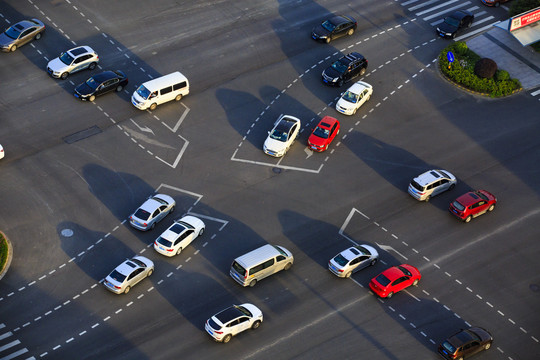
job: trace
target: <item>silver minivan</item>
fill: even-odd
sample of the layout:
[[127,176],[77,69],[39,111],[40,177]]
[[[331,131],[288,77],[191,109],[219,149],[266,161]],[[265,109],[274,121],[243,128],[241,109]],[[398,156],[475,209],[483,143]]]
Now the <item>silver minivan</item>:
[[454,188],[457,182],[456,177],[446,170],[437,170],[433,169],[421,174],[414,178],[411,182],[408,188],[408,191],[410,195],[420,201],[429,201],[430,198],[443,192]]
[[293,255],[286,249],[280,246],[268,244],[236,258],[231,265],[230,276],[236,281],[244,287],[248,286],[252,287],[259,281],[277,272],[290,269],[294,261]]

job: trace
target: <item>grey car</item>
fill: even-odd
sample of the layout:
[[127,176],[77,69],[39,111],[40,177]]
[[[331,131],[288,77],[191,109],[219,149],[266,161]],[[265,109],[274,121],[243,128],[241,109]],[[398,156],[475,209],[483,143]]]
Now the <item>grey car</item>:
[[85,69],[94,70],[99,60],[99,56],[90,46],[80,46],[75,48],[74,48],[60,54],[60,56],[50,61],[47,65],[47,71],[52,77],[64,80],[71,74]]
[[38,40],[42,37],[42,33],[45,29],[45,25],[38,19],[32,19],[30,20],[23,20],[11,26],[2,33],[0,35],[0,49],[4,52],[13,52],[19,47],[29,42],[34,39]]
[[172,197],[162,194],[156,194],[145,201],[129,218],[130,225],[135,228],[144,231],[153,229],[157,223],[170,213],[174,211],[176,203]]
[[376,249],[368,245],[357,245],[344,250],[329,261],[328,268],[332,273],[339,277],[345,278],[349,278],[351,274],[366,267],[375,265],[378,260],[379,255]]
[[154,265],[152,261],[142,256],[136,256],[131,259],[128,259],[118,266],[104,279],[103,284],[107,289],[117,294],[128,293],[132,287],[145,278],[150,276],[154,270]]

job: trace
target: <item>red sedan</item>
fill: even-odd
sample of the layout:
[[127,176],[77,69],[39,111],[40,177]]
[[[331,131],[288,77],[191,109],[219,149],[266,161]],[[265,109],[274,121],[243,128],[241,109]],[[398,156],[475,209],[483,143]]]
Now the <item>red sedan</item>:
[[325,116],[319,123],[312,133],[308,139],[308,146],[313,150],[319,152],[325,151],[338,133],[339,133],[340,125],[338,120],[329,116]]
[[467,223],[473,218],[481,215],[487,212],[491,212],[495,207],[497,200],[495,196],[486,190],[478,190],[469,192],[459,197],[453,202],[450,204],[449,211],[451,213]]
[[369,286],[374,293],[383,298],[391,298],[396,293],[412,285],[416,286],[421,278],[421,275],[419,271],[416,267],[406,264],[395,266],[386,270],[371,280]]

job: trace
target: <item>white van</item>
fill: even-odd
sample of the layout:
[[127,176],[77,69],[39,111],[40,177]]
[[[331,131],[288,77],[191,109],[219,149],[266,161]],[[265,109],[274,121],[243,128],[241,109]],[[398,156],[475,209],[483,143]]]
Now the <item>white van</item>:
[[236,281],[244,287],[248,286],[252,287],[260,280],[266,277],[282,270],[288,270],[292,266],[294,259],[292,254],[286,249],[280,246],[267,244],[235,259],[231,265],[230,276]]
[[139,109],[144,110],[148,109],[153,110],[160,104],[173,100],[179,101],[185,95],[189,94],[189,81],[184,75],[179,72],[175,72],[170,74],[145,82],[133,93],[131,100],[133,105]]

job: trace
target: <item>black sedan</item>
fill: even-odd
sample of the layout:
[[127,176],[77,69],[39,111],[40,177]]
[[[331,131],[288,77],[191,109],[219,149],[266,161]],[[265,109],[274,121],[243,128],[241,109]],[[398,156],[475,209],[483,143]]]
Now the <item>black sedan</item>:
[[75,97],[85,101],[94,101],[96,97],[116,89],[119,93],[128,83],[128,79],[123,71],[117,70],[115,71],[105,71],[91,77],[85,82],[76,87],[74,91],[74,95]]
[[438,35],[444,38],[455,38],[458,32],[461,32],[462,30],[471,26],[474,19],[474,15],[470,12],[465,10],[459,10],[446,17],[442,23],[438,26],[436,31]]
[[328,43],[332,40],[339,38],[346,35],[352,35],[357,27],[357,23],[355,19],[351,17],[342,15],[337,15],[330,18],[326,20],[321,24],[314,28],[312,32],[312,38],[319,41],[323,41]]

